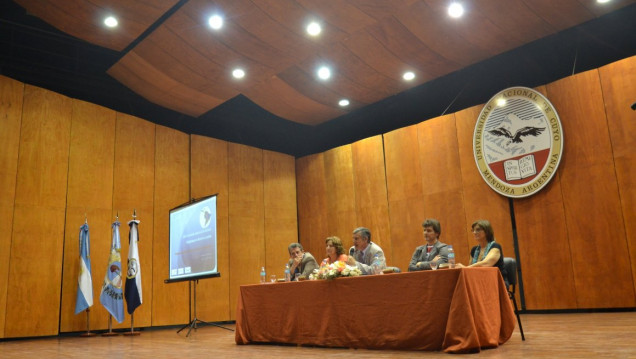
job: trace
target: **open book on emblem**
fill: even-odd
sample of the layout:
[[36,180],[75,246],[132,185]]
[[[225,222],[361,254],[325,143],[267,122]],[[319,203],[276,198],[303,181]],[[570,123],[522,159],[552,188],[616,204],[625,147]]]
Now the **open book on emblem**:
[[517,180],[529,177],[536,174],[536,167],[533,153],[516,160],[508,160],[504,162],[504,168],[506,180]]

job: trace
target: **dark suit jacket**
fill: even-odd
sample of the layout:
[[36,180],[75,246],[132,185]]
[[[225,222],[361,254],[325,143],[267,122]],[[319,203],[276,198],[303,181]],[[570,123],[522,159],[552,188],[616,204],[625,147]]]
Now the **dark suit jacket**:
[[[443,243],[438,240],[433,246],[430,253],[427,255],[426,249],[426,245],[418,246],[415,251],[409,264],[408,271],[414,271],[427,270],[431,269],[430,264],[430,259],[433,259],[435,256],[440,255],[440,259],[438,262],[439,264],[448,262],[448,251],[447,244]],[[419,266],[416,263],[421,262]]]

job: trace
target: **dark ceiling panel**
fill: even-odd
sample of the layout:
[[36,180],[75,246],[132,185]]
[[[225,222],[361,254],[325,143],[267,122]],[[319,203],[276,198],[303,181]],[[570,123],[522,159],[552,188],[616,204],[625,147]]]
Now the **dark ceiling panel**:
[[[2,0],[0,6],[0,74],[73,97],[98,104],[188,133],[207,136],[298,156],[315,153],[485,102],[494,93],[508,86],[538,86],[636,54],[636,1],[614,0],[604,8],[593,1],[512,0],[500,6],[493,0],[476,0],[475,30],[448,26],[450,20],[441,16],[445,10],[437,0],[382,1],[378,0],[330,2],[327,7],[319,7],[322,2],[283,0],[221,1],[181,0],[151,23],[143,16],[135,21],[149,24],[123,51],[114,51],[73,37],[54,28],[10,1]],[[228,5],[232,30],[224,35],[214,35],[205,24],[205,11],[220,5]],[[335,61],[342,78],[323,84],[314,81],[313,63],[320,60]],[[259,76],[235,83],[222,75],[236,63],[247,59]],[[308,38],[298,26],[308,18],[326,16],[325,37],[319,40]],[[354,103],[346,112],[332,104],[332,99],[351,92]],[[416,66],[418,78],[409,85],[398,78],[410,66]],[[508,39],[500,44],[486,35],[491,32]],[[356,24],[347,24],[345,14],[361,21]],[[294,55],[286,59],[272,59],[273,54],[284,56],[290,52]],[[339,12],[333,4],[343,4],[348,10]],[[153,3],[129,1],[143,7]],[[251,42],[255,43],[256,54],[249,51]],[[515,23],[524,28],[513,34]],[[320,93],[320,85],[329,91]]]

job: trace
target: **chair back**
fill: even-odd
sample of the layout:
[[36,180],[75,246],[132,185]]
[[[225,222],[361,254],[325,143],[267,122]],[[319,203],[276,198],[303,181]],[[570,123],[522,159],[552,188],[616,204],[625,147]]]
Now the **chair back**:
[[516,261],[514,258],[508,257],[504,257],[504,267],[506,271],[508,283],[514,287],[517,283],[517,266]]

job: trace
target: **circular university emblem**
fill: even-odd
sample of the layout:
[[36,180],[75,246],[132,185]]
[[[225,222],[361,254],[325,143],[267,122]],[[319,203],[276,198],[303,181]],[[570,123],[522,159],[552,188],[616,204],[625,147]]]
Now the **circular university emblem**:
[[473,150],[476,163],[481,176],[492,189],[505,196],[515,198],[527,197],[542,189],[554,175],[562,157],[563,143],[563,134],[560,119],[552,104],[540,93],[532,89],[524,87],[512,87],[499,92],[488,101],[478,117],[473,136]]

